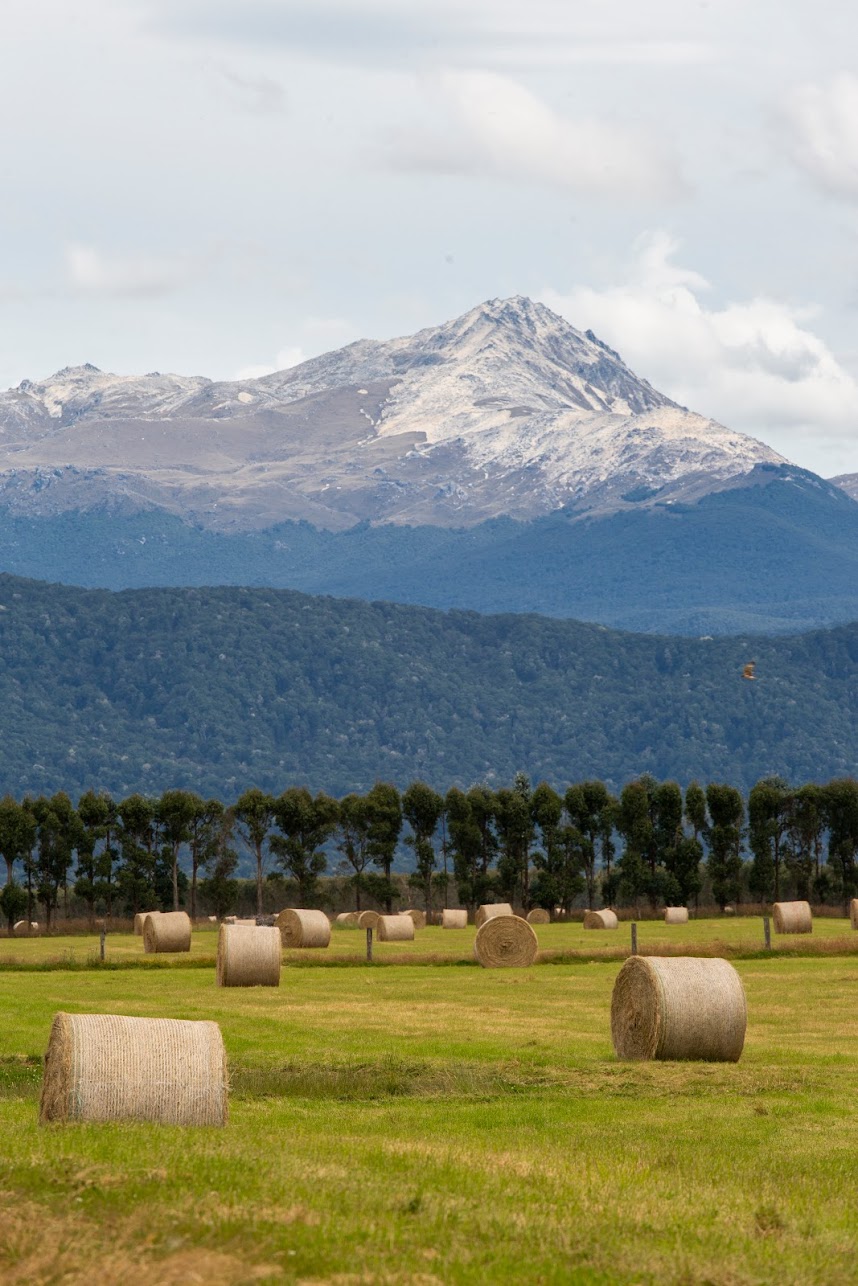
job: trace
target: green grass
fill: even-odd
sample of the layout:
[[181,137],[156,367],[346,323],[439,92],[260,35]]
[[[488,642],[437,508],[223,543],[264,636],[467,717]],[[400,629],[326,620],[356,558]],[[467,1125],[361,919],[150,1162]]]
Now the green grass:
[[[619,963],[576,961],[515,972],[402,964],[395,968],[286,968],[280,989],[217,990],[210,968],[0,972],[0,1278],[4,1283],[189,1282],[416,1283],[675,1283],[680,1286],[854,1282],[858,1207],[858,961],[852,955],[738,960],[748,999],[750,1027],[740,1064],[619,1064],[609,1042],[610,994]],[[40,1065],[52,1015],[59,1009],[217,1019],[232,1062],[231,1120],[223,1131],[120,1126],[36,1127]],[[571,926],[551,926],[539,938],[575,932]],[[43,950],[45,941],[6,945]]]

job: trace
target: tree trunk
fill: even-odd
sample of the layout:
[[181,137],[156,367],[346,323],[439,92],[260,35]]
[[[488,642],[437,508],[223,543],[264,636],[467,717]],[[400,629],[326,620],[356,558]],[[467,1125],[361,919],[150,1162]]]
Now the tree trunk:
[[174,845],[172,856],[172,874],[173,896],[173,910],[178,912],[179,908],[178,873],[178,845]]
[[263,858],[261,845],[258,845],[256,853],[257,863],[257,916],[262,916],[263,886]]

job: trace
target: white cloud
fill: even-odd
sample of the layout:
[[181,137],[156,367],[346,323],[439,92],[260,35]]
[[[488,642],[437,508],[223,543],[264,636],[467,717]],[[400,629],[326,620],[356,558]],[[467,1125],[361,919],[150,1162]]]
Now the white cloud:
[[205,64],[217,93],[224,98],[237,110],[259,116],[270,116],[283,115],[287,109],[287,96],[282,84],[274,78],[266,75],[244,75],[226,64],[209,61]]
[[546,289],[539,297],[581,329],[589,328],[618,351],[633,369],[675,400],[730,427],[755,435],[804,466],[832,474],[853,466],[858,437],[858,383],[809,325],[816,311],[760,296],[714,308],[704,301],[708,283],[700,274],[675,264],[676,246],[665,232],[655,232],[640,240],[633,269],[624,283],[602,289],[581,285],[566,293]]
[[233,378],[238,381],[255,379],[297,366],[307,360],[307,356],[299,346],[291,346],[281,349],[276,353],[273,364],[253,364],[240,368]]
[[91,246],[73,243],[65,249],[66,282],[74,289],[87,293],[109,295],[159,295],[169,293],[187,284],[198,273],[200,262],[193,259],[110,256]]
[[386,161],[395,168],[469,174],[515,181],[530,180],[556,188],[589,193],[657,198],[676,197],[684,190],[678,166],[665,145],[645,130],[592,117],[573,119],[559,114],[516,81],[489,71],[447,71],[427,83],[450,127],[443,133],[396,133]]
[[793,91],[785,105],[785,116],[791,132],[791,150],[796,163],[818,184],[833,195],[858,201],[858,77],[845,73],[837,76],[825,86],[807,84]]

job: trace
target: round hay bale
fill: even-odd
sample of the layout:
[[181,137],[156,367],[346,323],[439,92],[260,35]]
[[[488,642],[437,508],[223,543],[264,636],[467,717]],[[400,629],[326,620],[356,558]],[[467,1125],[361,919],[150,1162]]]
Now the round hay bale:
[[222,925],[219,931],[217,958],[217,986],[279,986],[281,963],[281,931],[275,927],[238,925]]
[[143,926],[147,915],[157,915],[161,913],[157,911],[153,911],[149,912],[139,912],[134,915],[134,926],[133,931],[136,936],[142,936],[143,932]]
[[39,922],[30,922],[30,930],[31,936],[40,936],[41,931]]
[[12,932],[15,937],[31,936],[32,928],[32,923],[24,920],[20,920],[14,923]]
[[475,919],[475,924],[478,930],[489,918],[500,915],[510,916],[515,914],[510,903],[498,903],[496,904],[484,904],[477,908]]
[[474,948],[475,959],[485,968],[511,967],[527,967],[533,964],[538,950],[538,944],[535,932],[525,919],[514,915],[491,916],[482,924],[477,933]]
[[689,915],[687,907],[681,906],[678,907],[668,906],[664,910],[664,921],[666,924],[673,925],[688,923]]
[[208,923],[217,923],[217,915],[211,915],[207,917]]
[[549,912],[542,908],[534,908],[528,913],[526,918],[528,923],[533,924],[549,924],[551,918]]
[[365,910],[360,913],[357,920],[358,926],[362,929],[376,929],[379,918],[379,913],[373,910]]
[[148,953],[189,952],[191,944],[191,920],[185,912],[149,913],[145,918],[143,928],[144,951]]
[[356,912],[344,912],[336,915],[333,923],[333,927],[341,929],[355,929],[359,927],[359,914]]
[[850,921],[853,929],[858,929],[858,898],[853,898],[850,902]]
[[624,964],[615,981],[611,1010],[612,1039],[617,1056],[622,1059],[737,1061],[742,1053],[747,1019],[745,995],[739,975],[730,963],[721,959],[679,957],[671,958],[632,956]]
[[444,909],[442,912],[441,927],[447,929],[463,929],[467,927],[468,919],[468,914],[466,909]]
[[618,925],[618,918],[615,912],[607,908],[598,911],[592,910],[588,910],[584,912],[583,927],[586,929],[617,929]]
[[415,934],[415,926],[411,917],[403,915],[380,915],[376,927],[376,934],[379,942],[400,941],[413,941]]
[[40,1108],[40,1123],[78,1121],[99,1122],[131,1120],[174,1125],[225,1125],[227,1118],[227,1060],[220,1029],[215,1022],[59,1013],[54,1017],[46,1056]]
[[778,902],[773,905],[773,916],[775,931],[781,934],[803,934],[812,932],[812,913],[808,901],[797,900],[788,902]]
[[331,936],[331,926],[326,914],[320,910],[304,910],[286,909],[279,914],[277,921],[277,927],[280,932],[283,948],[328,948]]
[[425,929],[427,922],[427,917],[424,911],[417,909],[409,909],[398,912],[399,914],[411,917],[415,930]]

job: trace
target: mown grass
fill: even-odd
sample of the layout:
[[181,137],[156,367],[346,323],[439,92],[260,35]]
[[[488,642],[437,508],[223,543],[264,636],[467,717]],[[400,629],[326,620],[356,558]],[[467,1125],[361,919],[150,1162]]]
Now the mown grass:
[[[14,1283],[241,1282],[364,1283],[675,1283],[679,1286],[855,1282],[854,1248],[858,1225],[858,962],[853,958],[775,958],[738,962],[748,998],[750,1028],[740,1064],[620,1064],[610,1045],[609,1010],[617,962],[565,963],[518,972],[408,965],[381,969],[285,969],[280,989],[218,990],[207,969],[0,973],[0,1281]],[[216,1019],[221,1025],[232,1065],[231,1120],[225,1130],[160,1129],[141,1125],[36,1127],[40,1064],[52,1015],[58,1009]]]

